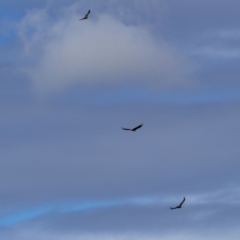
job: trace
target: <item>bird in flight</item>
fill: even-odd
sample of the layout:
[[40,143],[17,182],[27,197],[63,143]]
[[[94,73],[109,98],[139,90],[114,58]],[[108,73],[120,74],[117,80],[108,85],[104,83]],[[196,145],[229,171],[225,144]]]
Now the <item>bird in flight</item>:
[[131,129],[127,128],[124,128],[122,127],[123,130],[134,131],[135,131],[143,126],[143,124],[141,124]]
[[175,207],[172,207],[169,209],[173,210],[182,208],[182,206],[185,201],[185,196],[182,201],[179,205]]
[[78,20],[81,21],[79,20],[84,20],[88,19],[88,17],[91,11],[89,10],[85,16],[82,18]]

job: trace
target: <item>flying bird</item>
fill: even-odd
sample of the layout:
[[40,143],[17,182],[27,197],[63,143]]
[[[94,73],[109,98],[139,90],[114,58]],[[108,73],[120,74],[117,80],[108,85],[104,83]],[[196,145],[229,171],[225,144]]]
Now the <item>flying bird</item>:
[[182,201],[179,205],[175,207],[172,207],[169,209],[173,210],[182,208],[182,206],[185,201],[185,196]]
[[84,20],[88,19],[88,17],[91,11],[89,10],[85,16],[82,18],[78,20],[81,21],[79,20]]
[[124,128],[122,127],[123,130],[134,131],[135,131],[143,126],[143,124],[141,124],[136,127],[131,129],[127,128]]

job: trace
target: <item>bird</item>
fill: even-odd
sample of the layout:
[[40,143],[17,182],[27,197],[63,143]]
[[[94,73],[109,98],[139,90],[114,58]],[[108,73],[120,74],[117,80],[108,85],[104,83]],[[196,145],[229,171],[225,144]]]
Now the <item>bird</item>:
[[141,124],[131,129],[127,128],[124,128],[122,127],[123,130],[134,131],[135,131],[143,126],[143,124]]
[[91,11],[89,10],[85,16],[82,18],[78,20],[81,21],[79,20],[84,20],[88,19],[88,17]]
[[175,207],[172,207],[169,209],[173,210],[182,208],[182,206],[185,201],[185,196],[182,201],[179,205]]

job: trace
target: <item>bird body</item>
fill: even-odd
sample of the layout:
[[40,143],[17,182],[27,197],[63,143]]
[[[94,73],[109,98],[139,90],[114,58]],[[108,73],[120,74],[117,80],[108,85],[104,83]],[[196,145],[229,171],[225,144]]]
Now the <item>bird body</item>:
[[123,130],[131,131],[135,131],[143,126],[143,124],[142,124],[138,125],[138,126],[131,129],[129,128],[124,128],[122,127]]
[[84,20],[88,19],[88,17],[91,11],[89,10],[85,16],[82,18],[78,20],[81,21],[79,20]]
[[182,206],[186,199],[185,200],[185,196],[182,201],[179,205],[175,207],[172,207],[169,209],[173,210],[182,208]]

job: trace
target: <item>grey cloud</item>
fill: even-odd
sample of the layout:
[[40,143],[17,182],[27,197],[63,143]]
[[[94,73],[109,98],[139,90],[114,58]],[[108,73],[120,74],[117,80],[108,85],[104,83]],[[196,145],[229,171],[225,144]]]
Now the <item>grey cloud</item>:
[[[34,66],[30,66],[26,71],[32,81],[34,86],[40,93],[45,92],[65,89],[76,84],[91,86],[105,84],[111,85],[120,84],[138,84],[152,88],[158,87],[163,88],[168,88],[191,85],[187,78],[189,61],[174,51],[165,41],[160,41],[156,42],[152,36],[143,28],[135,26],[126,26],[112,17],[108,16],[100,17],[98,21],[78,22],[76,14],[74,14],[69,18],[56,22],[49,26],[48,22],[48,18],[45,11],[40,11],[33,11],[26,15],[19,26],[19,34],[23,40],[26,48],[28,52],[41,49],[42,53],[39,58],[39,62]],[[36,29],[29,35],[29,28]]]
[[[199,88],[206,88],[223,89],[230,88],[239,89],[238,78],[239,73],[238,71],[237,60],[239,59],[238,14],[239,2],[234,0],[229,1],[227,5],[225,1],[181,1],[181,2],[172,0],[167,3],[168,14],[164,19],[164,23],[162,29],[159,29],[157,34],[161,34],[166,39],[181,52],[190,57],[196,64],[196,69],[193,69],[194,73],[193,79],[194,77],[199,83],[200,81]],[[209,74],[204,74],[209,72]]]
[[[33,204],[63,200],[79,199],[79,200],[141,196],[156,194],[168,194],[174,192],[182,196],[185,192],[192,193],[196,191],[209,191],[217,187],[219,188],[229,183],[238,183],[238,151],[239,134],[237,106],[231,109],[220,107],[192,109],[183,107],[166,109],[160,107],[138,106],[133,117],[130,113],[136,106],[103,107],[86,109],[81,107],[57,109],[54,106],[44,109],[19,108],[19,113],[5,112],[6,118],[1,120],[5,130],[5,135],[2,135],[1,166],[2,185],[1,200],[2,204]],[[129,134],[121,130],[120,126],[136,124],[141,119],[145,126],[135,134]],[[13,141],[3,141],[8,134]]]
[[99,209],[92,211],[57,214],[52,213],[36,219],[30,222],[22,223],[16,226],[19,226],[23,229],[27,227],[33,229],[37,226],[41,226],[40,229],[44,229],[44,233],[53,232],[63,236],[67,234],[83,235],[94,234],[100,236],[105,233],[115,236],[119,236],[123,233],[127,234],[134,233],[142,235],[155,235],[163,238],[169,236],[173,236],[176,234],[185,234],[188,236],[192,233],[198,235],[209,233],[215,236],[221,232],[221,235],[226,233],[226,229],[233,232],[233,236],[236,237],[238,233],[238,219],[237,210],[239,206],[235,206],[220,204],[197,205],[193,206],[189,205],[186,201],[184,208],[179,211],[171,211],[166,203],[164,206],[128,206]]
[[[190,82],[194,84],[198,82],[197,88],[215,88],[224,90],[229,87],[231,89],[239,89],[238,78],[238,66],[236,61],[239,57],[238,30],[237,22],[238,16],[237,10],[239,5],[238,1],[232,0],[226,6],[225,1],[220,1],[216,4],[212,1],[196,1],[193,3],[189,1],[180,2],[174,1],[151,1],[146,8],[144,2],[128,1],[102,1],[99,4],[94,1],[81,1],[77,3],[65,1],[53,1],[38,7],[47,9],[46,11],[51,17],[46,17],[46,22],[42,21],[41,24],[37,23],[37,34],[31,37],[26,34],[28,44],[33,44],[36,39],[41,40],[35,42],[34,57],[28,58],[30,63],[38,62],[39,58],[43,52],[42,44],[46,47],[49,37],[44,34],[51,32],[53,25],[60,24],[69,23],[71,15],[78,18],[83,9],[93,8],[93,13],[90,20],[96,23],[100,15],[106,14],[115,16],[118,23],[122,23],[126,28],[131,27],[135,28],[148,29],[148,34],[154,39],[160,39],[160,45],[167,42],[169,54],[173,53],[177,58],[175,63],[169,71],[173,69],[176,71],[175,75],[170,75],[175,78],[180,74],[180,76],[191,78]],[[48,58],[51,54],[45,54],[45,65],[39,66],[40,72],[35,71],[31,72],[39,78],[43,78],[44,83],[46,76],[41,76],[41,70],[45,72]],[[176,64],[183,59],[181,57],[189,60],[182,65]],[[25,6],[29,6],[28,12],[34,12],[27,1]],[[50,75],[49,77],[57,80],[60,76]],[[103,76],[101,81],[106,81],[106,76]],[[64,64],[64,62],[59,60],[58,65]],[[77,77],[73,76],[75,83]],[[157,15],[161,19],[155,19]],[[149,43],[143,42],[144,46]],[[141,53],[145,55],[147,51]],[[142,55],[137,54],[137,58]],[[162,82],[162,74],[160,77]]]
[[178,37],[184,36],[186,34],[189,36],[194,36],[196,33],[198,37],[203,33],[210,30],[234,29],[238,29],[238,15],[237,10],[239,7],[239,2],[235,0],[230,0],[226,6],[226,1],[222,0],[216,2],[215,0],[207,1],[197,1],[193,2],[188,0],[179,2],[175,0],[170,0],[167,5],[169,13],[168,22],[169,30],[176,30],[172,35],[177,34]]
[[187,233],[180,233],[182,232],[174,233],[170,233],[164,236],[160,234],[148,233],[131,233],[133,232],[128,233],[114,234],[109,233],[95,234],[91,233],[85,234],[78,234],[74,233],[70,234],[64,234],[54,233],[50,231],[44,231],[40,229],[32,229],[27,228],[11,232],[7,232],[4,236],[11,240],[29,240],[33,239],[39,240],[43,239],[62,240],[68,239],[69,240],[91,240],[95,239],[104,240],[113,240],[117,239],[122,240],[145,240],[147,239],[152,240],[156,240],[160,238],[164,240],[177,240],[184,239],[189,240],[194,239],[199,240],[203,238],[207,240],[213,239],[213,236],[220,240],[225,239],[228,237],[235,238],[240,233],[236,230],[230,231],[222,233],[216,233],[212,232],[202,233],[193,233],[190,231]]
[[[187,61],[187,74],[190,68],[194,82],[198,82],[197,88],[238,93],[239,83],[238,56],[234,58],[228,53],[237,53],[239,46],[238,17],[239,1],[217,1],[170,1],[163,3],[159,1],[151,1],[150,7],[145,9],[146,3],[142,2],[136,7],[136,1],[98,1],[80,1],[76,6],[63,1],[34,4],[38,9],[33,10],[29,2],[20,2],[28,12],[22,26],[25,31],[21,37],[30,36],[22,39],[28,44],[28,55],[23,52],[22,45],[14,38],[11,43],[1,45],[2,56],[0,70],[1,117],[0,122],[0,177],[0,217],[13,215],[24,209],[29,209],[75,201],[80,202],[155,196],[169,200],[150,205],[136,206],[120,206],[84,212],[59,213],[56,211],[0,229],[1,238],[10,240],[47,239],[129,239],[224,239],[239,238],[239,155],[239,138],[240,134],[239,121],[239,103],[224,99],[215,104],[205,101],[206,104],[181,104],[171,104],[167,101],[152,101],[151,90],[146,98],[138,97],[138,88],[133,84],[128,88],[121,88],[126,95],[135,94],[136,98],[126,99],[124,94],[116,101],[115,93],[104,77],[97,79],[105,83],[100,87],[72,87],[73,81],[65,92],[54,95],[40,101],[31,93],[29,77],[21,69],[31,68],[32,73],[42,73],[42,77],[36,74],[40,85],[45,79],[46,60],[49,55],[54,56],[67,40],[70,33],[82,41],[80,33],[97,39],[85,25],[111,28],[118,27],[123,34],[133,31],[132,39],[139,40],[140,49],[144,49],[142,56],[151,50],[154,57],[158,48],[174,57],[177,69],[173,76],[177,73],[182,61],[187,59],[195,62],[194,66]],[[83,9],[94,8],[90,21],[86,21],[82,27],[77,20]],[[188,198],[182,211],[172,212],[168,208],[184,196]],[[144,122],[144,127],[135,133],[127,133],[121,130],[121,126],[132,126]],[[113,97],[105,100],[104,104],[97,104],[108,90]],[[212,51],[211,56],[202,52],[207,47]],[[147,51],[144,47],[146,43],[150,43],[151,49]],[[55,36],[66,36],[57,43]],[[94,103],[87,102],[100,93]],[[169,91],[176,97],[179,91]],[[58,60],[59,66],[66,62]],[[162,15],[155,18],[159,10]],[[34,20],[36,13],[39,21]],[[31,31],[33,26],[38,31]],[[59,85],[58,78],[53,78]],[[45,10],[39,12],[39,7]],[[113,21],[110,15],[115,16]],[[66,46],[65,53],[69,52]]]

